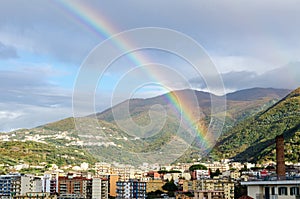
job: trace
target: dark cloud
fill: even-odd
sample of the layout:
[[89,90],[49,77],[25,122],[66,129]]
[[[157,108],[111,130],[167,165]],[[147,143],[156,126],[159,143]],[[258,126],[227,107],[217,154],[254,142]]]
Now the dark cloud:
[[77,15],[71,12],[58,1],[40,1],[34,0],[30,3],[13,0],[1,1],[0,14],[0,36],[15,45],[20,45],[37,53],[50,55],[62,61],[71,62],[79,64],[93,47],[108,36],[103,33],[107,31],[113,34],[130,29],[151,26],[175,29],[192,37],[205,47],[211,54],[224,55],[253,56],[275,64],[282,59],[281,65],[298,58],[300,42],[299,38],[300,32],[300,8],[297,1],[252,1],[240,3],[232,0],[219,1],[215,0],[209,1],[195,1],[183,2],[179,0],[153,1],[146,1],[132,0],[121,2],[117,5],[112,1],[87,1],[81,2],[86,7],[90,8],[93,13],[106,24],[97,24],[96,28],[91,25],[96,22],[86,22],[79,18],[83,15],[79,8]]
[[[258,74],[252,71],[234,71],[222,74],[220,74],[223,80],[224,84],[225,90],[230,91],[240,90],[248,88],[259,87],[286,88],[290,89],[294,89],[300,87],[300,62],[294,62],[282,67],[271,70],[266,72],[262,74]],[[190,80],[192,85],[197,88],[202,89],[208,89],[204,79],[198,78],[194,78]],[[218,91],[223,88],[213,88]]]
[[16,48],[15,48],[12,46],[6,45],[1,42],[0,43],[0,59],[11,59],[18,58],[18,56]]

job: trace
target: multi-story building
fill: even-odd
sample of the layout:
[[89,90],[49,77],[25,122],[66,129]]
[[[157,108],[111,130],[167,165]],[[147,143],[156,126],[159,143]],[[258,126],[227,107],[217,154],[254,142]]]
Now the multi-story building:
[[224,191],[212,191],[204,190],[200,190],[198,191],[194,191],[194,195],[193,199],[205,199],[203,198],[212,199],[228,199],[225,196]]
[[242,185],[246,185],[247,186],[247,190],[248,196],[249,196],[256,199],[279,199],[300,198],[300,181],[299,179],[295,180],[280,180],[274,179],[276,180],[264,181],[249,181],[241,182]]
[[12,180],[11,183],[12,181],[11,188],[11,192],[13,196],[20,195],[21,193],[21,176],[15,176],[15,178],[14,176]]
[[112,174],[117,174],[119,176],[119,180],[122,181],[130,181],[128,180],[132,178],[130,177],[134,177],[134,169],[132,167],[126,166],[124,167],[113,167],[112,170]]
[[92,179],[85,179],[87,180],[83,181],[83,196],[84,194],[87,199],[92,199],[92,191],[93,193],[92,186],[93,184]]
[[108,181],[107,179],[103,179],[99,177],[94,177],[92,180],[92,199],[108,199]]
[[59,176],[58,181],[58,190],[59,198],[61,199],[70,198],[74,199],[72,198],[81,199],[79,198],[88,199],[108,199],[108,179],[98,177],[88,178],[81,176],[75,176],[68,174],[70,175],[64,176]]
[[69,195],[76,198],[86,198],[90,195],[86,193],[90,193],[93,191],[87,189],[92,187],[90,186],[88,186],[88,182],[86,182],[90,179],[87,179],[81,176],[74,176],[69,174],[66,176],[59,176],[58,181],[58,194],[59,194],[61,198],[62,195],[65,199]]
[[58,174],[54,173],[52,175],[51,173],[50,186],[50,194],[52,195],[56,195],[58,192]]
[[98,163],[96,163],[95,166],[95,170],[96,168],[97,175],[108,175],[112,173],[112,169],[111,164],[102,162]]
[[39,177],[31,175],[23,175],[25,176],[21,176],[21,190],[20,195],[26,195],[26,193],[31,192],[43,192],[43,186],[42,179]]
[[145,183],[147,183],[146,190],[147,193],[152,192],[154,192],[158,190],[163,191],[165,191],[162,188],[162,187],[165,183],[165,181],[161,180],[150,180]]
[[43,186],[41,177],[37,177],[32,175],[22,175],[22,176],[18,174],[19,175],[4,175],[0,176],[0,194],[2,197],[9,196],[24,195],[29,192],[42,192],[43,190]]
[[[114,174],[110,174],[108,175],[99,175],[98,178],[101,178],[102,185],[102,189],[106,189],[103,191],[107,191],[107,195],[111,197],[115,197],[114,198],[117,196],[116,189],[117,191],[116,184],[118,180],[119,182],[119,175]],[[107,187],[106,185],[107,182]]]
[[230,169],[229,164],[225,163],[218,162],[214,162],[212,163],[206,163],[206,164],[204,163],[205,166],[213,172],[215,172],[219,169],[220,172],[222,172],[226,171]]
[[46,193],[50,193],[51,178],[51,174],[44,174],[43,178],[42,179],[43,192]]
[[110,175],[107,176],[109,185],[108,186],[108,193],[110,197],[116,197],[117,195],[117,189],[116,185],[118,180],[119,182],[119,176],[117,175],[112,175],[114,174]]
[[197,191],[220,191],[224,193],[224,197],[227,199],[233,199],[234,197],[234,182],[230,180],[224,179],[204,179],[200,180],[194,180],[192,183],[192,190]]
[[104,199],[108,199],[109,197],[109,193],[108,191],[109,187],[109,183],[108,179],[103,179],[102,177],[101,182],[101,198]]
[[50,195],[50,193],[40,192],[30,192],[28,193],[24,194],[26,195],[18,195],[11,197],[14,199],[34,199],[32,198],[37,199],[57,199],[56,195]]
[[9,198],[12,196],[20,193],[20,180],[21,176],[19,175],[1,175],[0,178],[0,198]]
[[145,199],[146,197],[146,182],[142,182],[133,180],[128,180],[130,181],[118,181],[117,184],[117,199],[134,199],[132,198],[139,199]]
[[206,178],[210,178],[209,170],[207,169],[205,170],[196,170],[192,172],[191,171],[192,177],[192,179],[198,180]]

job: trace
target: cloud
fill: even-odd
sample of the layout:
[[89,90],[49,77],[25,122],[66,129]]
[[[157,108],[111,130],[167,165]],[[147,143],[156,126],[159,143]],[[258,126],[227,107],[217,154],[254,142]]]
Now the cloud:
[[0,59],[12,59],[20,57],[18,56],[16,48],[15,48],[12,46],[6,45],[1,42],[0,43]]
[[[88,20],[84,21],[81,17],[85,15],[79,9],[77,15],[71,12],[58,1],[46,1],[33,0],[29,3],[16,0],[2,0],[0,8],[0,54],[1,68],[0,77],[1,81],[0,90],[2,94],[0,98],[1,108],[0,117],[7,117],[1,124],[6,129],[33,126],[53,119],[71,115],[71,92],[65,85],[71,85],[74,79],[58,71],[62,65],[74,69],[66,71],[73,73],[92,49],[107,37],[106,33],[115,34],[128,29],[146,27],[156,27],[169,28],[183,33],[193,38],[205,49],[215,62],[223,78],[226,90],[230,91],[253,87],[295,88],[299,86],[299,72],[300,64],[297,62],[284,66],[284,64],[299,60],[300,48],[300,8],[297,1],[289,0],[285,1],[257,0],[241,3],[233,0],[191,1],[185,2],[178,0],[159,0],[147,1],[131,0],[118,2],[118,6],[112,1],[82,1],[83,7],[88,7],[89,15],[94,15],[105,23],[92,27],[94,23]],[[153,53],[145,51],[145,57],[149,57],[150,61],[165,64],[176,69],[190,78],[194,75],[194,71],[189,69],[190,66],[166,53]],[[117,78],[132,64],[129,59],[110,69],[110,75],[108,83]],[[105,87],[105,99],[101,99],[99,107],[106,108],[110,103],[110,91]],[[198,78],[190,79],[195,88],[207,89],[205,82]],[[179,88],[186,86],[169,77],[174,87]],[[156,91],[147,90],[139,96],[155,95]],[[15,67],[10,65],[16,60],[26,67]],[[50,67],[40,64],[41,59],[49,63]],[[221,89],[212,84],[216,92]],[[178,40],[178,49],[183,44]],[[119,98],[124,99],[125,94]]]
[[6,106],[9,104],[0,103],[0,109],[2,110],[0,113],[0,132],[5,132],[10,131],[21,128],[30,128],[45,124],[45,123],[52,122],[71,116],[71,109],[67,107],[61,107],[57,108],[49,107],[42,107],[33,105],[19,104],[13,104],[13,106]]
[[48,122],[71,116],[71,91],[70,91],[49,83],[49,74],[32,70],[25,71],[0,71],[0,77],[1,81],[0,90],[1,94],[0,99],[0,131],[7,131],[18,128],[28,128],[47,123]]
[[[300,62],[295,62],[266,72],[261,74],[259,74],[253,71],[233,71],[226,73],[222,73],[221,76],[223,80],[226,91],[234,91],[248,88],[259,87],[265,87],[294,89],[300,87]],[[196,88],[204,90],[207,89],[207,85],[206,85],[204,80],[200,78],[192,78],[190,80],[191,84],[195,86]],[[213,92],[220,90],[220,88],[213,87]]]
[[1,111],[0,112],[0,120],[10,119],[9,120],[15,119],[21,116],[22,115],[24,114],[20,112]]
[[1,2],[0,15],[0,38],[7,44],[39,54],[50,56],[61,61],[79,64],[94,46],[105,39],[103,32],[107,31],[113,34],[130,29],[151,26],[175,29],[190,36],[201,44],[210,54],[220,56],[228,56],[255,57],[263,62],[271,63],[275,68],[291,61],[297,61],[300,50],[300,42],[299,38],[300,32],[300,8],[296,1],[254,1],[240,3],[232,0],[218,1],[191,1],[187,2],[175,1],[143,1],[131,0],[124,2],[119,2],[117,7],[114,2],[83,1],[83,7],[89,7],[91,13],[103,20],[106,24],[97,24],[97,28],[92,29],[93,22],[79,20],[83,14],[79,9],[76,16],[69,11],[56,1],[35,1],[29,4],[11,0]]
[[40,106],[49,106],[55,104],[70,104],[69,100],[70,100],[71,96],[70,92],[54,85],[46,81],[48,80],[47,75],[40,73],[8,71],[1,71],[0,76],[2,83],[0,86],[0,92],[4,94],[0,98],[1,102],[21,104],[28,104]]

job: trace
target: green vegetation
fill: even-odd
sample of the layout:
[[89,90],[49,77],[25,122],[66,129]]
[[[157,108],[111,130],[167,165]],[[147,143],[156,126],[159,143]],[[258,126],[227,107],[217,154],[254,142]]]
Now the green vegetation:
[[159,170],[158,173],[160,174],[173,173],[183,173],[181,171],[177,170],[169,170],[171,171],[165,170]]
[[300,154],[299,141],[299,133],[297,133],[300,129],[300,88],[299,88],[271,107],[241,122],[235,126],[220,139],[214,151],[219,157],[233,158],[239,161],[250,161],[254,162],[259,161],[274,160],[275,136],[283,134],[286,141],[286,147],[288,154],[286,157],[288,161],[298,162]]
[[210,178],[213,179],[215,177],[219,176],[221,173],[219,169],[218,169],[214,172],[213,173],[211,169],[209,169]]
[[90,154],[84,150],[77,147],[58,147],[54,145],[30,141],[23,142],[19,141],[11,141],[9,142],[0,142],[0,162],[4,164],[13,165],[17,164],[22,163],[33,165],[38,165],[42,163],[62,165],[77,165],[83,162],[87,162],[92,164],[96,162],[96,159]]
[[163,190],[167,191],[169,196],[172,197],[174,196],[174,192],[178,190],[178,188],[175,184],[173,178],[172,180],[167,182],[162,186]]
[[75,125],[74,118],[67,118],[56,122],[50,123],[43,126],[40,126],[43,128],[48,130],[59,131],[69,131],[75,129]]
[[197,165],[193,165],[189,167],[189,171],[200,170],[207,170],[207,167],[201,164],[195,164]]

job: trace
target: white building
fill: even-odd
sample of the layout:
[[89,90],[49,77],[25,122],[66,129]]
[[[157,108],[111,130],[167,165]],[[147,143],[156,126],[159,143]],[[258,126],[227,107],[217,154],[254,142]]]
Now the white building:
[[98,177],[93,177],[92,182],[92,199],[107,199],[108,197],[108,181],[106,180],[104,180]]
[[92,181],[92,199],[101,199],[101,178],[98,178],[94,177]]
[[26,176],[21,176],[21,195],[26,195],[26,193],[31,192],[42,192],[43,190],[43,183],[41,178],[39,177],[34,176],[30,175],[24,175]]
[[120,181],[117,182],[117,195],[116,199],[133,199],[131,198],[140,199],[145,199],[146,197],[146,182],[141,182],[133,180],[132,180],[124,182]]
[[273,181],[249,181],[241,182],[242,185],[246,185],[247,186],[247,190],[248,196],[249,196],[255,199],[295,199],[299,197],[300,197],[300,191],[299,193],[300,185],[300,180],[275,180]]
[[44,174],[43,178],[42,179],[42,183],[43,189],[42,187],[43,192],[51,193],[50,192],[50,186],[51,178],[51,174]]
[[89,164],[85,162],[83,163],[81,163],[80,168],[83,170],[88,170],[89,166]]
[[199,180],[205,178],[209,178],[210,177],[209,170],[195,170],[195,175],[197,176],[195,176],[197,180]]

